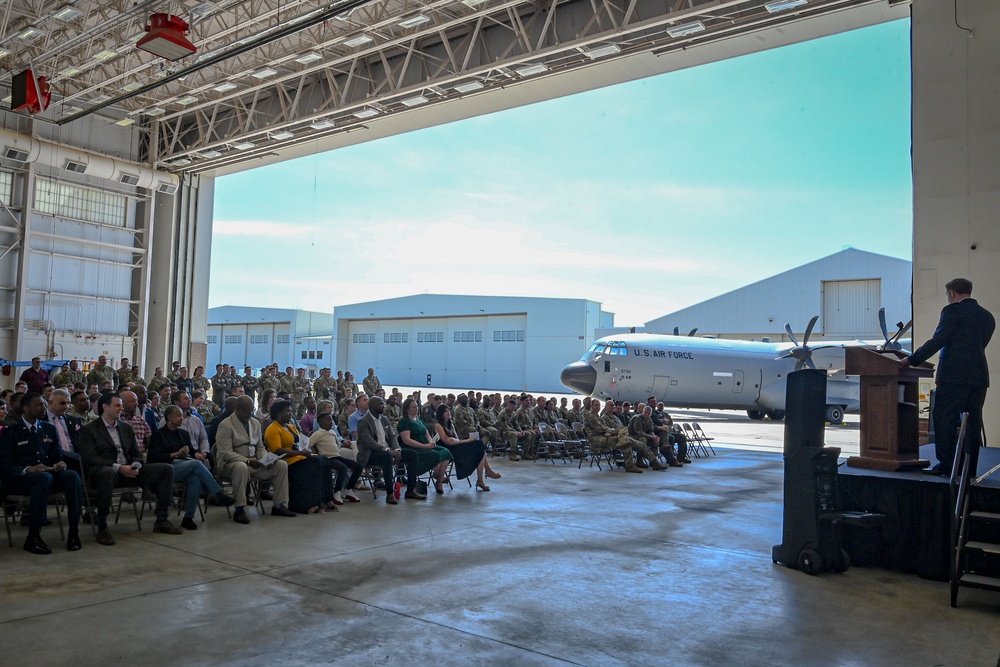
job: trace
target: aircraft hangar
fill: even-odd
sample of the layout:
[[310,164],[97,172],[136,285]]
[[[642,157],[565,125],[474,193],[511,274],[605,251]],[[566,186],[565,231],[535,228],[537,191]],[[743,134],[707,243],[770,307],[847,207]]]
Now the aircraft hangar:
[[[180,357],[195,365],[205,360],[214,178],[240,170],[520,105],[910,16],[912,40],[915,337],[930,334],[942,303],[942,284],[958,274],[970,277],[987,307],[1000,289],[996,258],[999,232],[993,220],[1000,191],[996,105],[1000,16],[998,3],[942,0],[613,0],[594,4],[577,0],[340,0],[172,1],[6,0],[0,24],[0,94],[13,111],[4,111],[0,149],[0,357],[130,356],[149,368]],[[1000,428],[1000,410],[988,410],[988,429]],[[995,368],[1000,368],[1000,352],[991,352]]]

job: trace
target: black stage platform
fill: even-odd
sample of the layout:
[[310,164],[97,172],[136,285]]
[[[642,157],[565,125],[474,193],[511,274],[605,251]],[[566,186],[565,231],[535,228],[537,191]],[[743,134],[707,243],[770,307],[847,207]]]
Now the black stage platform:
[[[841,510],[878,512],[886,515],[887,519],[881,528],[865,529],[846,527],[844,531],[844,547],[851,556],[852,563],[859,566],[880,566],[912,573],[928,579],[947,581],[950,576],[950,527],[951,505],[950,490],[947,477],[931,476],[918,472],[887,472],[850,467],[845,464],[839,467],[838,484]],[[973,489],[975,508],[1000,513],[1000,471]],[[981,448],[977,476],[1000,464],[1000,448]],[[920,447],[920,456],[935,465],[937,461],[933,444]]]

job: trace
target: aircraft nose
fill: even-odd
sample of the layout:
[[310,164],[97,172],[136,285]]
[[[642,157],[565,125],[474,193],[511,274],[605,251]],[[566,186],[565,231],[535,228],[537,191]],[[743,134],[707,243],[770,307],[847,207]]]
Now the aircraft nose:
[[566,366],[562,371],[560,377],[561,382],[566,386],[583,395],[591,395],[595,388],[597,377],[597,373],[589,364],[579,361]]

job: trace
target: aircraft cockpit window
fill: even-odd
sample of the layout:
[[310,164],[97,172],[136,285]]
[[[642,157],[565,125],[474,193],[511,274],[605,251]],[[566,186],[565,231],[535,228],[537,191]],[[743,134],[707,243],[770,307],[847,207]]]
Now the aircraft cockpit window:
[[605,351],[606,354],[617,356],[625,356],[628,354],[625,342],[615,341],[609,344]]

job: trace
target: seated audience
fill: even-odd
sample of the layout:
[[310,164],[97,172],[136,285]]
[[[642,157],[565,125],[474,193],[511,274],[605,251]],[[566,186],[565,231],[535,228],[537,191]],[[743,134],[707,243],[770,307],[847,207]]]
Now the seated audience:
[[[341,445],[343,441],[333,426],[333,418],[331,413],[325,412],[318,416],[316,423],[318,427],[309,438],[309,448],[317,454],[327,458],[336,476],[334,483],[333,501],[335,505],[342,505],[345,497],[349,502],[359,502],[360,498],[356,495],[354,488],[363,469],[362,465],[355,460],[341,456]],[[347,488],[346,496],[342,496],[342,491]]]
[[359,453],[365,457],[369,465],[377,465],[382,468],[384,485],[387,492],[387,504],[397,504],[393,488],[393,470],[399,462],[403,463],[406,469],[407,489],[404,498],[421,500],[426,499],[426,495],[416,491],[416,484],[418,476],[418,455],[415,449],[401,449],[395,439],[390,437],[391,427],[389,420],[384,414],[385,402],[381,397],[373,397],[369,403],[368,414],[358,422],[358,443]]
[[447,448],[433,444],[428,434],[427,429],[422,420],[417,418],[420,411],[419,404],[411,398],[403,402],[403,417],[397,425],[402,447],[415,450],[418,456],[417,476],[432,469],[435,482],[435,490],[440,494],[444,493],[443,485],[447,474],[448,462],[453,459],[452,454]]
[[435,430],[438,436],[440,444],[448,448],[455,462],[455,468],[458,479],[464,479],[476,471],[477,476],[476,489],[487,492],[491,490],[485,483],[484,474],[492,479],[501,478],[500,474],[492,470],[487,459],[484,445],[480,439],[471,437],[460,440],[453,425],[450,408],[446,405],[440,405],[436,414]]
[[264,440],[267,450],[282,457],[288,463],[289,497],[289,510],[299,513],[317,513],[334,506],[332,472],[330,464],[327,458],[315,455],[307,448],[299,449],[299,431],[292,423],[292,403],[286,400],[278,400],[271,404],[270,414],[271,422],[264,433]]

